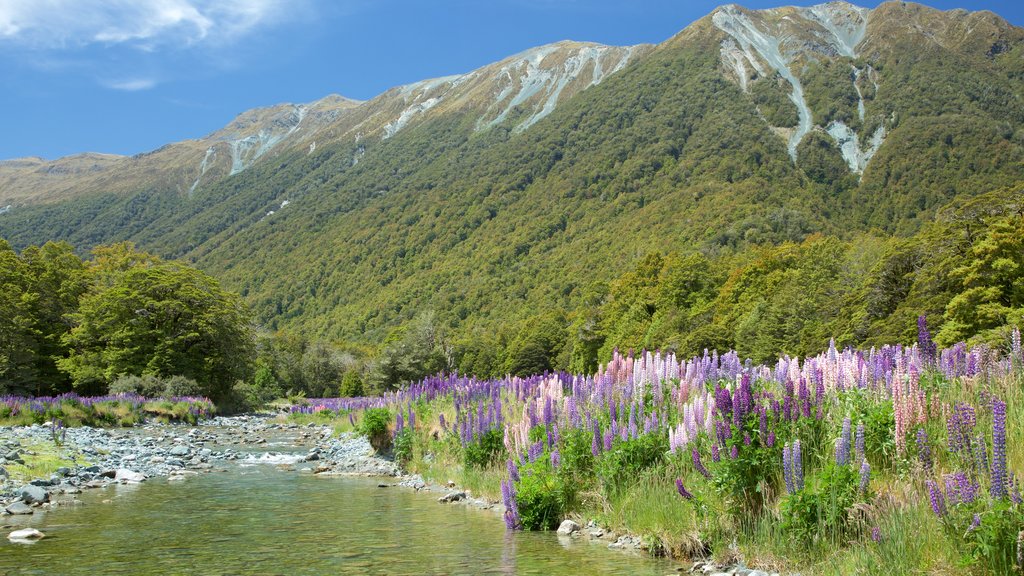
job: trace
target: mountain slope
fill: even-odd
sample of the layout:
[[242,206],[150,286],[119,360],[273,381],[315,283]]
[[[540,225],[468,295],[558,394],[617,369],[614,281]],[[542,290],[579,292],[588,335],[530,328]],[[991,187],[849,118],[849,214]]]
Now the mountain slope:
[[476,71],[396,88],[362,104],[336,99],[301,109],[284,106],[253,113],[201,141],[166,147],[183,150],[180,162],[152,163],[162,180],[123,176],[112,189],[82,178],[73,198],[56,185],[41,202],[0,189],[0,204],[14,204],[0,219],[0,235],[20,245],[65,237],[81,247],[127,238],[166,255],[188,258],[243,292],[267,325],[303,327],[325,337],[376,340],[421,309],[436,309],[456,326],[487,328],[545,306],[569,309],[593,283],[614,278],[649,250],[702,250],[711,254],[730,253],[754,244],[799,240],[816,231],[842,236],[863,232],[911,235],[940,207],[989,190],[1024,182],[1024,33],[991,13],[944,12],[894,1],[869,10],[838,2],[812,7],[751,11],[732,5],[718,9],[660,45],[622,48],[566,42],[530,50]]

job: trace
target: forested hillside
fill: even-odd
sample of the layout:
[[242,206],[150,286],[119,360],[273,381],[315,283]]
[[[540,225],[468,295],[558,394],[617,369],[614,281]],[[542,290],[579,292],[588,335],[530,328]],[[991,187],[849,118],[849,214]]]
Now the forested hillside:
[[670,347],[682,354],[733,347],[757,359],[817,352],[834,336],[841,345],[908,339],[923,313],[943,345],[1019,321],[1024,305],[1021,198],[1024,186],[1024,32],[990,13],[942,12],[912,3],[890,2],[870,11],[842,3],[760,11],[725,6],[658,46],[614,49],[570,42],[539,48],[471,73],[397,88],[365,103],[319,104],[316,127],[280,123],[281,144],[233,170],[224,165],[204,181],[210,155],[192,145],[195,167],[177,187],[136,178],[131,190],[82,185],[84,192],[17,204],[0,216],[0,234],[18,248],[60,238],[82,249],[126,239],[162,256],[186,259],[241,293],[264,327],[318,340],[397,346],[423,316],[450,341],[443,364],[482,375],[556,368],[592,368],[615,347]]

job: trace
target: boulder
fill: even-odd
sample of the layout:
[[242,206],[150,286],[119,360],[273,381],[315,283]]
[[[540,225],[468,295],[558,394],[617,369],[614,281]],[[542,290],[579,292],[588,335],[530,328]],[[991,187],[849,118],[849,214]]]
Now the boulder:
[[33,514],[34,511],[33,508],[23,502],[19,501],[15,501],[7,506],[5,509],[7,513],[14,515],[28,515]]
[[579,524],[572,520],[566,519],[560,525],[557,531],[557,535],[563,535],[567,536],[580,531],[581,529]]
[[461,491],[457,492],[452,492],[445,495],[439,498],[438,501],[440,503],[448,503],[460,501],[464,500],[466,497],[466,493]]
[[144,474],[126,469],[118,469],[115,474],[114,479],[117,481],[125,483],[142,483],[146,478]]
[[41,504],[49,501],[49,493],[42,487],[29,484],[18,490],[18,494],[23,502],[27,504]]
[[9,474],[7,470],[2,466],[0,466],[0,479],[2,479],[9,478]]
[[172,456],[184,456],[188,455],[190,451],[188,447],[184,445],[177,445],[173,447],[167,452]]
[[37,540],[43,538],[45,535],[41,532],[33,528],[24,528],[26,529],[15,530],[8,535],[8,539],[13,540]]

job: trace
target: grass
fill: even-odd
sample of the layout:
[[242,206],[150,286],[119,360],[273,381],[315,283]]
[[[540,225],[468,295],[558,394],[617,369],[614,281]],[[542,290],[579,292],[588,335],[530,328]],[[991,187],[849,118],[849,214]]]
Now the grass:
[[70,449],[43,442],[45,443],[31,443],[23,446],[26,452],[20,456],[25,464],[7,463],[5,467],[13,480],[17,482],[27,482],[36,478],[48,478],[62,467],[71,467],[85,463],[76,459],[71,454]]

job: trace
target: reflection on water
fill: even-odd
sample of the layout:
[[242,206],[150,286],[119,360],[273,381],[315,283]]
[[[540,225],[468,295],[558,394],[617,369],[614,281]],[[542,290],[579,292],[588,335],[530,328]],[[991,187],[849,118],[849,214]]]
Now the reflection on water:
[[442,575],[665,574],[673,571],[673,564],[607,550],[605,544],[560,540],[551,533],[508,533],[495,513],[436,503],[436,494],[419,494],[404,488],[377,488],[377,479],[321,477],[264,466],[232,467],[226,472],[201,475],[175,484],[157,479],[135,486],[118,486],[83,494],[85,505],[25,518],[6,517],[2,522],[16,527],[33,526],[48,534],[45,540],[29,545],[0,541],[0,574],[82,575],[115,574],[319,574]]

